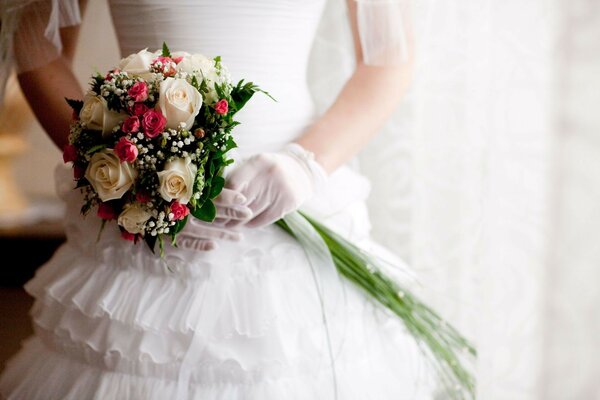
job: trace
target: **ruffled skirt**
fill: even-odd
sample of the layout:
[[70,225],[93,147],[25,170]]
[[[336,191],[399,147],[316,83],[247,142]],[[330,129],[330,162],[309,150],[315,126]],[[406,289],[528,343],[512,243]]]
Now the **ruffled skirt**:
[[[343,306],[328,315],[328,329],[324,329],[323,314],[312,273],[302,246],[276,226],[245,231],[242,242],[222,242],[217,250],[202,254],[167,248],[167,255],[162,259],[150,253],[143,243],[135,245],[120,239],[116,227],[107,226],[100,240],[96,242],[97,226],[93,218],[83,221],[68,203],[78,201],[65,196],[71,213],[67,218],[67,241],[24,287],[36,299],[31,313],[35,333],[23,343],[23,348],[9,362],[0,379],[0,395],[8,399],[161,399],[175,399],[180,391],[182,361],[193,347],[197,357],[190,367],[184,398],[205,400],[356,399],[433,399],[436,387],[433,373],[425,355],[397,317],[388,314],[353,285],[341,279],[344,296]],[[343,170],[335,175],[329,190],[352,187],[352,192],[334,196],[330,193],[321,193],[305,208],[365,248],[381,250],[369,238],[364,189],[358,175]]]

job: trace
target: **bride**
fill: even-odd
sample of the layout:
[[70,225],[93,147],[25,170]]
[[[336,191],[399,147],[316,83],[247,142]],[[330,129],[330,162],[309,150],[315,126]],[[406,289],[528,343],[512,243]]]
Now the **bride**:
[[[249,78],[278,100],[256,96],[237,117],[241,124],[234,132],[239,147],[224,190],[217,202],[216,223],[190,222],[181,234],[179,248],[167,247],[165,260],[156,257],[144,246],[121,240],[116,226],[108,226],[98,241],[99,220],[80,216],[81,193],[73,189],[70,168],[62,166],[56,169],[57,191],[68,206],[65,222],[66,242],[25,287],[36,300],[31,312],[35,332],[0,376],[0,396],[9,399],[344,399],[433,399],[438,388],[434,374],[423,353],[398,318],[384,313],[355,287],[342,281],[345,296],[343,309],[332,315],[331,332],[337,339],[330,355],[324,333],[322,312],[303,248],[272,222],[300,207],[362,246],[380,248],[370,240],[366,201],[370,183],[350,167],[350,162],[385,122],[410,82],[411,54],[408,40],[395,32],[400,1],[348,0],[347,8],[357,62],[353,73],[328,109],[318,113],[306,81],[309,56],[327,0],[188,1],[108,0],[122,55],[133,54],[144,48],[159,49],[164,40],[171,49],[222,57],[233,78]],[[71,115],[63,99],[84,97],[71,69],[80,15],[86,4],[75,1],[45,0],[19,2],[4,0],[3,30],[13,12],[14,53],[22,89],[41,124],[59,148],[65,146]]]

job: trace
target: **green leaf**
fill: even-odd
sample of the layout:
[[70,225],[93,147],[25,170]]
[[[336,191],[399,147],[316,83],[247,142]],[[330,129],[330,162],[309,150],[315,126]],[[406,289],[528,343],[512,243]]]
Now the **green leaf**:
[[152,252],[153,253],[155,253],[155,247],[157,239],[157,236],[154,236],[147,234],[144,236],[144,240]]
[[273,100],[276,101],[269,93],[261,89],[252,82],[246,82],[245,84],[243,79],[231,90],[231,96],[233,103],[233,109],[232,114],[233,114],[243,108],[253,95],[258,92],[265,94]]
[[79,114],[83,106],[84,102],[80,100],[77,100],[66,98],[65,99],[68,104],[73,110],[75,112],[78,114]]
[[101,150],[107,147],[107,145],[105,144],[101,144],[94,146],[87,150],[86,153],[87,154],[91,154]]
[[213,204],[211,200],[207,200],[202,206],[203,207],[193,209],[191,212],[193,216],[203,221],[212,222],[216,216],[216,208],[214,204]]
[[185,226],[188,220],[188,216],[187,215],[184,219],[177,221],[175,225],[172,228],[169,233],[174,241],[175,239],[175,235],[177,235]]
[[216,176],[218,177],[213,178],[209,196],[210,199],[213,199],[218,196],[221,192],[223,188],[225,183],[225,179],[220,176]]
[[171,54],[169,49],[166,43],[167,42],[163,42],[162,51],[162,56],[165,57],[171,57]]

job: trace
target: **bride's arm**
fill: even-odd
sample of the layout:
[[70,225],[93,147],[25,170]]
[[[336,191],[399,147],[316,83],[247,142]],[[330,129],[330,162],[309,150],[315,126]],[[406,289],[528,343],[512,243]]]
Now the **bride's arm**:
[[397,105],[408,85],[411,77],[412,63],[412,55],[409,49],[407,62],[397,66],[389,67],[369,66],[364,63],[358,34],[356,12],[356,0],[348,0],[349,13],[351,21],[357,65],[353,74],[344,87],[333,104],[296,142],[308,150],[314,153],[317,160],[327,172],[331,172],[354,156],[371,138],[380,129]]
[[[72,121],[72,111],[66,102],[65,98],[79,99],[83,97],[82,89],[72,70],[72,62],[79,31],[79,25],[59,29],[63,46],[60,56],[48,64],[23,72],[18,73],[18,81],[25,96],[37,119],[54,143],[61,149],[68,143],[69,125]],[[18,49],[15,55],[18,64],[23,62],[19,58],[36,56],[31,54],[26,54],[26,49]],[[81,5],[82,12],[86,2],[82,0]]]

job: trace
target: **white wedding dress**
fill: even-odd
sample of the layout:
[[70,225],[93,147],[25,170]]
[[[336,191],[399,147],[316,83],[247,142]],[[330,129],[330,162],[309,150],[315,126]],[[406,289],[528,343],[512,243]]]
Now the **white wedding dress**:
[[[344,278],[345,309],[334,316],[340,321],[329,321],[339,340],[334,347],[335,381],[333,376],[321,309],[311,270],[301,246],[277,226],[245,230],[242,242],[221,242],[215,251],[203,252],[169,249],[164,260],[152,254],[143,243],[136,245],[121,239],[116,225],[109,223],[98,241],[99,220],[92,215],[84,219],[79,212],[82,197],[71,186],[71,170],[61,165],[56,172],[58,192],[68,205],[65,223],[67,241],[24,287],[36,300],[31,312],[35,334],[25,342],[20,352],[10,360],[0,379],[0,395],[8,399],[36,400],[133,399],[176,399],[181,362],[193,341],[202,356],[192,367],[186,399],[229,400],[334,399],[334,382],[339,400],[433,399],[437,381],[426,358],[398,318],[387,313]],[[230,0],[210,1],[110,0],[110,7],[123,56],[144,48],[159,49],[165,40],[172,49],[221,56],[235,80],[242,78],[253,81],[276,98],[277,102],[257,94],[237,117],[242,124],[233,131],[239,147],[235,156],[239,159],[258,152],[276,150],[299,135],[317,117],[305,75],[310,51],[325,0]],[[331,175],[328,185],[303,208],[350,239],[370,249],[379,248],[369,238],[370,225],[365,203],[370,183],[346,165]],[[410,271],[398,261],[398,270]]]

